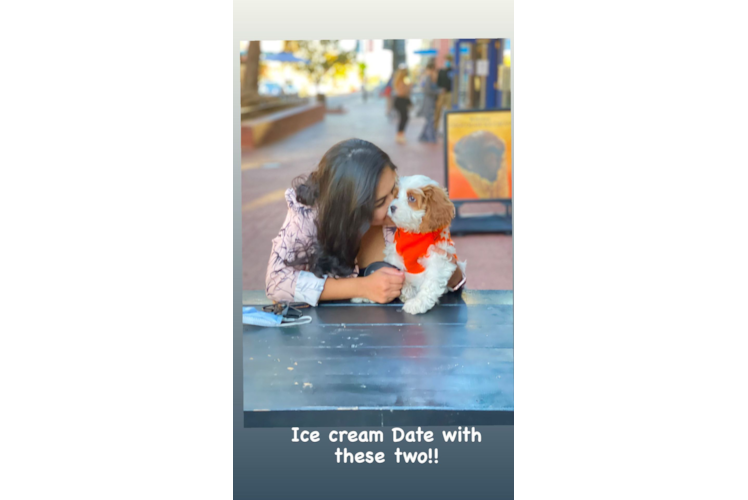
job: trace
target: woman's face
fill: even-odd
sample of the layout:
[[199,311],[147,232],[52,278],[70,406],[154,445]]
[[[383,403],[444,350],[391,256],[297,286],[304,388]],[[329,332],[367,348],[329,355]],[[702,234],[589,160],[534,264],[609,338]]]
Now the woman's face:
[[385,167],[380,176],[377,188],[375,200],[375,205],[371,224],[372,226],[393,225],[388,216],[389,205],[394,200],[394,193],[397,181],[397,177],[394,170],[389,167]]

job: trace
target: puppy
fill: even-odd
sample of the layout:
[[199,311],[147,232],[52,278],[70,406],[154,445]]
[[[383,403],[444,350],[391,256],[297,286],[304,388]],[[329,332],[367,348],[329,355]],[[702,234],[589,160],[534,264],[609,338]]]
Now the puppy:
[[455,215],[455,209],[445,190],[430,178],[421,175],[400,178],[394,199],[389,208],[389,216],[397,227],[394,242],[387,245],[385,249],[385,261],[405,271],[405,279],[400,298],[404,304],[403,311],[412,314],[419,314],[430,310],[448,290],[448,283],[458,266],[464,271],[465,262],[458,262],[455,248],[449,232],[449,227]]

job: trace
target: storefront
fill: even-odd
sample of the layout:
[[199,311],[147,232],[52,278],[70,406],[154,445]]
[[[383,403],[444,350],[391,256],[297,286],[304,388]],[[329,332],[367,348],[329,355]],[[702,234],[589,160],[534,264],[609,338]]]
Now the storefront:
[[455,71],[453,85],[452,108],[456,110],[480,109],[509,109],[511,105],[510,50],[510,39],[457,39],[454,46]]

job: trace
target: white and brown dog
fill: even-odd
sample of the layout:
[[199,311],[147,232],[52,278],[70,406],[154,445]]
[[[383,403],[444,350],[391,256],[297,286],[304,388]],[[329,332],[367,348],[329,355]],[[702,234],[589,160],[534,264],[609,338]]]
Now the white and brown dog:
[[405,279],[400,298],[404,304],[403,311],[412,314],[419,314],[430,310],[449,289],[448,283],[458,266],[465,275],[465,262],[458,261],[455,248],[449,232],[449,227],[454,217],[455,209],[444,188],[440,187],[434,180],[422,175],[400,177],[395,197],[389,208],[389,216],[398,228],[393,243],[388,244],[385,249],[385,262],[393,265],[405,272]]

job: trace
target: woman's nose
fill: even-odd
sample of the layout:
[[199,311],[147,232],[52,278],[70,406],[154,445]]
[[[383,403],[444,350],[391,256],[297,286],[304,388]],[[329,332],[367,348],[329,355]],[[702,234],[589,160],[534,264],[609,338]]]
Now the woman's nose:
[[393,215],[395,213],[397,208],[396,205],[391,205],[390,207],[390,211]]

